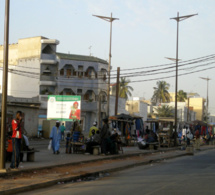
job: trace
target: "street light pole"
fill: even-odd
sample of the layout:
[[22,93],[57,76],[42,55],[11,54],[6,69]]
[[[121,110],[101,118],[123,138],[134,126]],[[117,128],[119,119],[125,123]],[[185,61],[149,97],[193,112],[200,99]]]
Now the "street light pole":
[[6,170],[5,163],[5,136],[6,126],[7,108],[7,89],[8,71],[8,52],[9,34],[9,16],[10,0],[5,0],[5,9],[4,34],[4,45],[3,64],[3,79],[2,84],[3,82],[2,95],[2,101],[1,120],[1,137],[0,156],[0,172],[4,172]]
[[[209,101],[209,96],[208,95],[209,91],[208,93],[209,80],[211,80],[211,79],[207,77],[208,78],[203,77],[199,77],[202,79],[207,81],[207,103],[206,107],[207,105],[206,113],[206,117],[209,117],[208,116],[208,111]],[[206,122],[208,122],[207,118],[206,118]]]
[[183,16],[179,16],[179,11],[177,14],[177,17],[171,18],[169,19],[173,19],[177,21],[177,29],[176,44],[176,71],[175,86],[175,131],[177,131],[177,96],[178,80],[178,60],[179,62],[178,55],[178,48],[179,42],[178,44],[179,36],[179,22],[189,18],[193,16],[197,15],[199,14],[195,14]]
[[98,15],[92,15],[94,16],[104,20],[110,22],[110,39],[109,54],[108,72],[108,80],[107,95],[107,116],[109,116],[109,109],[110,93],[110,73],[111,65],[111,61],[112,53],[111,55],[112,39],[112,22],[115,20],[119,20],[119,18],[114,18],[113,19],[112,14],[111,12],[111,17],[102,16]]

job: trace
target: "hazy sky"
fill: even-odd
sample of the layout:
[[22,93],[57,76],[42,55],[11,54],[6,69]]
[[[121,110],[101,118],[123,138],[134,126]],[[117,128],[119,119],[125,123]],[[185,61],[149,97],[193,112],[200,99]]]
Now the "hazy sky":
[[[114,71],[118,66],[122,69],[145,67],[170,63],[165,57],[176,58],[176,21],[169,18],[176,17],[178,11],[180,15],[188,15],[198,13],[199,15],[181,22],[179,28],[179,59],[186,60],[207,56],[215,53],[215,27],[214,23],[215,15],[215,0],[11,0],[10,31],[10,43],[16,43],[19,38],[38,36],[43,36],[60,40],[58,52],[87,55],[91,54],[88,47],[92,46],[91,51],[94,56],[104,59],[108,59],[109,47],[109,23],[100,19],[93,17],[92,14],[109,16],[112,11],[113,16],[121,19],[113,22],[112,64]],[[209,105],[211,114],[215,114],[215,92],[213,87],[215,82],[214,75],[215,69],[211,69],[206,71],[179,77],[178,89],[182,89],[187,92],[198,92],[201,96],[206,97],[206,81],[200,79],[199,76],[210,77],[211,79],[209,86]],[[134,88],[133,96],[143,96],[147,99],[151,98],[156,81],[130,83]],[[0,44],[3,44],[4,12],[5,0],[0,0]],[[172,76],[176,73],[156,75],[137,77],[131,77],[130,81],[139,80],[143,80],[168,76]],[[170,92],[175,91],[175,78],[164,79],[170,84]],[[185,70],[181,74],[203,69],[204,67]],[[214,67],[213,63],[210,67]]]

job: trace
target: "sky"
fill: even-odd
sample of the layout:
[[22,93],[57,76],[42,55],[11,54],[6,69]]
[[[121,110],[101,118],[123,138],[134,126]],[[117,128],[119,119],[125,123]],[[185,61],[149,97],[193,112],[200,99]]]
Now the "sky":
[[[92,14],[98,15],[109,16],[112,12],[113,16],[120,19],[113,22],[112,41],[112,70],[116,70],[119,66],[122,74],[124,69],[133,69],[129,71],[134,72],[136,68],[146,67],[172,63],[164,57],[176,58],[176,21],[169,19],[177,16],[178,11],[180,16],[194,14],[198,13],[198,16],[190,18],[179,23],[179,59],[184,61],[214,54],[215,52],[215,27],[214,22],[215,14],[214,10],[215,6],[215,0],[109,0],[10,0],[10,32],[9,39],[10,43],[16,43],[21,38],[41,36],[61,41],[57,48],[57,52],[85,55],[92,53],[93,56],[108,60],[109,52],[109,43],[110,25],[108,22],[92,16]],[[215,80],[213,76],[215,69],[208,70],[182,76],[178,77],[178,88],[187,92],[195,92],[205,98],[207,93],[207,82],[198,77],[208,77],[213,79],[209,81],[209,110],[211,114],[215,114],[215,92],[213,88]],[[133,97],[139,96],[149,100],[153,94],[153,87],[156,87],[157,80],[150,81],[134,82],[133,81],[154,79],[155,78],[174,76],[174,72],[168,74],[130,77],[131,82],[130,85],[134,88]],[[0,0],[0,44],[3,44],[4,34],[4,18],[5,0]],[[170,84],[170,92],[175,92],[175,77],[161,79]],[[204,67],[198,68],[194,68],[179,72],[183,74],[192,71],[204,69]],[[212,65],[206,68],[214,67],[214,63]],[[91,45],[91,52],[89,48]]]

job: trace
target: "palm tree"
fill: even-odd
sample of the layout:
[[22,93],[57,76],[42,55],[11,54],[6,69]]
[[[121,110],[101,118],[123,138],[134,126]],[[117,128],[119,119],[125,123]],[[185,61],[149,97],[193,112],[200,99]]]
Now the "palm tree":
[[152,97],[152,101],[156,103],[156,104],[161,103],[171,102],[170,101],[170,95],[168,91],[170,86],[170,84],[165,81],[157,81],[157,87],[154,87],[154,93]]
[[171,106],[165,105],[161,105],[163,106],[160,106],[156,108],[155,107],[155,111],[158,113],[156,115],[160,117],[172,117],[173,115],[173,108]]
[[179,90],[177,96],[177,101],[180,102],[185,102],[185,101],[187,98],[187,93],[182,90]]
[[[132,96],[131,91],[133,91],[133,89],[130,85],[129,87],[130,80],[128,79],[125,78],[127,77],[121,77],[119,84],[119,97],[124,98],[127,100],[129,96]],[[113,94],[116,93],[116,85],[112,87],[113,93]]]
[[127,77],[121,77],[120,82],[119,93],[119,97],[124,98],[127,100],[129,96],[132,96],[131,91],[133,91],[133,89],[130,85],[129,87],[130,80],[128,79],[125,78]]

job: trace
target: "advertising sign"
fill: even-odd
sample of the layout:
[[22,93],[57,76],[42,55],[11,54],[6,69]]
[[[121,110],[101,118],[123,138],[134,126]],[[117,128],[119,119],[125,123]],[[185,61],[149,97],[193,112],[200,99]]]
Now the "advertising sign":
[[52,120],[67,121],[80,120],[81,116],[81,96],[77,96],[61,95],[49,95],[48,97],[47,114],[47,118],[48,120]]

